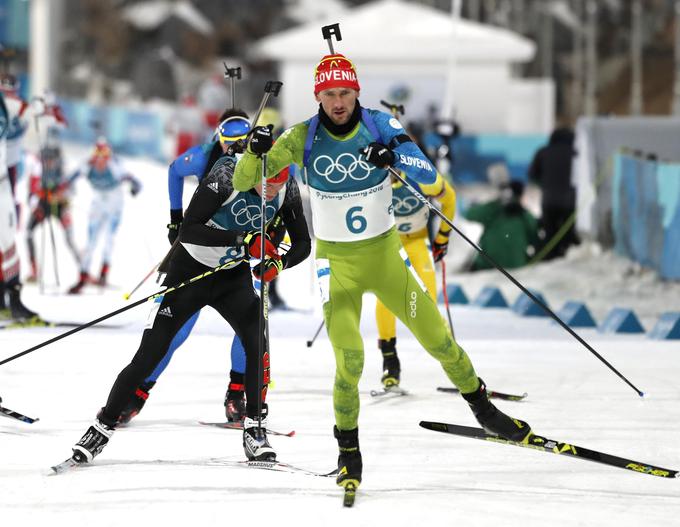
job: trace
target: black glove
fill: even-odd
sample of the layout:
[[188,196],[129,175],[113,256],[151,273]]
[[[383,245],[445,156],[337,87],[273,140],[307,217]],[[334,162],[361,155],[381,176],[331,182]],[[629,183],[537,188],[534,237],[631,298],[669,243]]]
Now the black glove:
[[267,153],[271,148],[273,144],[273,138],[272,133],[273,125],[268,125],[266,126],[261,126],[255,127],[252,131],[249,146],[249,151],[259,156]]
[[171,245],[174,243],[178,236],[180,227],[183,220],[183,214],[182,209],[170,209],[171,223],[167,224],[168,232],[168,239]]
[[367,161],[375,165],[379,168],[385,168],[394,164],[396,159],[394,152],[389,147],[377,142],[373,142],[366,147],[359,150],[359,153],[364,155]]
[[435,238],[432,244],[432,253],[433,259],[435,263],[440,262],[446,255],[448,251],[448,247],[449,239],[450,232],[444,233],[440,231]]

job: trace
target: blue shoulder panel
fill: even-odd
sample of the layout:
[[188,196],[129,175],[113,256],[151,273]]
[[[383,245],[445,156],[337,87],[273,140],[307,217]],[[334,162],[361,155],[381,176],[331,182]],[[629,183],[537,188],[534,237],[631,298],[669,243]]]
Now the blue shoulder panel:
[[182,201],[184,178],[192,175],[201,178],[208,162],[210,153],[215,143],[206,143],[192,147],[176,158],[170,165],[168,171],[168,190],[171,209],[183,209]]
[[314,115],[307,123],[308,127],[308,132],[306,138],[304,147],[303,160],[303,166],[307,166],[307,164],[311,150],[318,125],[319,121],[318,115]]
[[[409,141],[400,144],[393,149],[396,157],[395,168],[404,171],[409,179],[426,184],[430,184],[436,182],[436,171],[425,155],[413,141]],[[377,110],[367,110],[372,117],[375,123],[384,144],[389,144],[398,135],[407,134],[400,122],[391,115]]]

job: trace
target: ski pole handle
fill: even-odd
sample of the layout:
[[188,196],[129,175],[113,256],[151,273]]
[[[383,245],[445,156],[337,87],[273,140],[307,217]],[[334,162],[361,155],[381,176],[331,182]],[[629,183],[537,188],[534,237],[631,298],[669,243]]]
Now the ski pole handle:
[[225,70],[224,77],[230,79],[231,89],[231,94],[232,108],[236,108],[235,89],[235,81],[242,79],[241,72],[241,67],[229,68],[224,61],[223,63]]
[[[251,120],[251,131],[256,125],[271,95],[272,96],[277,97],[283,83],[279,81],[267,81],[264,90],[264,94],[254,118]],[[227,155],[234,155],[235,152],[242,152],[245,148],[247,139],[239,139],[230,145],[227,150]]]
[[389,109],[389,110],[395,118],[397,118],[402,115],[405,115],[405,109],[403,105],[396,105],[388,102],[384,100],[380,100],[380,103],[384,106]]
[[339,43],[342,39],[339,23],[334,24],[321,27],[323,37],[326,41],[328,45],[329,49],[331,55],[335,54],[333,46],[333,35]]

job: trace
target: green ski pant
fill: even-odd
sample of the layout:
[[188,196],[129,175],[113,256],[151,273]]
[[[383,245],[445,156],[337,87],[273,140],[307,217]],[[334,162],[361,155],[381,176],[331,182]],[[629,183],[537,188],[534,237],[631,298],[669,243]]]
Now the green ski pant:
[[426,351],[439,361],[449,379],[464,393],[474,392],[478,387],[478,378],[467,354],[454,340],[436,305],[405,260],[406,256],[395,228],[371,239],[354,242],[329,242],[317,239],[317,272],[324,302],[324,318],[336,361],[336,370],[333,401],[337,428],[350,431],[358,426],[359,404],[358,384],[362,373],[364,360],[363,343],[359,328],[363,293],[368,292],[374,293],[380,301],[406,325]]

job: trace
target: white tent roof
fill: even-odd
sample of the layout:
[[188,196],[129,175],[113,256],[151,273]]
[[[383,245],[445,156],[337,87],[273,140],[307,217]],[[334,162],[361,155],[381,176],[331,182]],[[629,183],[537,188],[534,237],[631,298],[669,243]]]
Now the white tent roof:
[[334,49],[356,61],[418,61],[439,62],[447,60],[450,54],[452,37],[455,25],[456,59],[460,62],[523,62],[531,59],[535,52],[535,44],[530,40],[511,31],[462,19],[455,24],[450,14],[426,6],[395,0],[382,0],[334,15],[332,19],[303,25],[262,39],[255,45],[255,53],[260,56],[281,60],[317,60],[329,50],[321,34],[321,26],[339,22],[343,40],[337,44],[334,40]]

